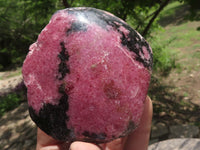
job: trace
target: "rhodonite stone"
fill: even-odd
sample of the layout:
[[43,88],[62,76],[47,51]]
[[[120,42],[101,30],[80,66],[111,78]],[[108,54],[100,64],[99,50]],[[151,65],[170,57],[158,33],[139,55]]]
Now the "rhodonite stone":
[[107,12],[93,8],[88,8],[82,7],[80,8],[71,8],[57,11],[52,17],[48,25],[42,31],[39,35],[37,41],[30,46],[30,50],[24,62],[22,71],[25,84],[27,87],[27,92],[30,116],[37,126],[49,135],[58,140],[63,141],[73,141],[78,140],[99,143],[106,142],[126,135],[135,129],[139,124],[143,109],[144,103],[147,93],[150,80],[152,64],[152,51],[149,45],[141,35],[122,20]]

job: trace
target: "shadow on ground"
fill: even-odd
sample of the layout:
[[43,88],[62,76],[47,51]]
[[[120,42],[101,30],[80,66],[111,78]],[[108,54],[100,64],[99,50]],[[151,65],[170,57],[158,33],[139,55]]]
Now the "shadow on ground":
[[192,21],[199,21],[200,19],[200,10],[192,10],[190,6],[187,4],[183,4],[185,5],[180,5],[171,9],[171,11],[172,11],[176,12],[172,15],[172,14],[165,15],[164,17],[160,18],[159,23],[162,27],[165,27],[171,24],[175,25],[179,25],[185,22]]
[[26,102],[23,102],[22,104],[15,109],[7,113],[2,117],[0,119],[0,149],[5,150],[27,150],[25,149],[33,150],[35,149],[36,141],[36,127],[32,121],[31,120],[29,116],[28,110],[28,106]]
[[191,104],[190,100],[184,101],[184,96],[176,94],[175,87],[161,84],[157,78],[156,77],[152,77],[152,79],[149,90],[149,94],[151,97],[153,101],[153,111],[154,109],[153,120],[156,122],[162,122],[166,124],[168,126],[180,124],[192,124],[198,126],[200,129],[200,106],[192,103]]
[[[153,118],[154,125],[158,122],[162,122],[168,127],[173,125],[188,124],[192,124],[198,126],[200,129],[200,106],[194,104],[189,101],[185,101],[183,96],[176,93],[175,88],[176,87],[165,85],[159,82],[157,78],[153,76],[152,79],[149,90],[149,94],[153,102],[154,111]],[[1,117],[0,118],[0,149],[5,150],[10,150],[10,149],[14,150],[25,149],[34,150],[36,143],[36,126],[31,120],[29,116],[28,110],[28,106],[27,102],[22,102],[18,107],[13,110],[8,112]],[[169,138],[168,135],[166,135],[158,139],[161,140],[165,140]]]

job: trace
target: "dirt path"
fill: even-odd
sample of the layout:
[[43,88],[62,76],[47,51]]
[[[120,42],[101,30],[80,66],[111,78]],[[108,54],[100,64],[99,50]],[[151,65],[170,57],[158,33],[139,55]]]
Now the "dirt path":
[[[188,71],[187,67],[183,72],[179,73],[175,70],[164,80],[162,80],[162,85],[157,85],[153,88],[157,88],[155,95],[162,97],[162,101],[154,101],[154,112],[155,110],[152,126],[152,132],[151,143],[161,140],[169,139],[169,138],[173,137],[175,132],[171,133],[170,130],[175,127],[172,125],[178,125],[186,124],[186,128],[188,124],[193,124],[199,120],[200,122],[200,111],[194,109],[200,109],[194,105],[189,105],[187,108],[187,105],[176,105],[182,101],[195,103],[197,97],[197,104],[199,104],[198,97],[199,99],[198,91],[200,78],[198,78],[199,74],[199,70],[191,70],[188,77]],[[15,109],[11,111],[6,113],[3,117],[0,118],[0,149],[5,150],[34,150],[36,145],[36,126],[30,118],[28,111],[28,107],[27,102],[23,102],[22,104]],[[13,87],[22,80],[22,76],[18,74],[15,76],[12,75],[17,73],[15,72],[0,73],[0,77],[4,80],[0,80],[1,84],[0,88],[2,91],[6,91],[12,87]],[[191,137],[190,134],[184,135],[186,134],[177,133],[176,135],[187,137]],[[189,126],[190,129],[195,128],[193,132],[196,133],[200,131],[193,126]],[[181,96],[186,92],[189,92],[189,88],[191,92],[190,91],[190,95]],[[200,137],[200,135],[196,134],[195,133],[195,137]],[[185,61],[181,59],[180,59],[179,61]]]
[[17,85],[22,82],[21,68],[18,68],[18,69],[11,71],[4,72],[0,72],[0,93],[7,93],[11,91],[12,89],[16,87],[16,85]]
[[[183,102],[195,104],[200,106],[200,39],[198,40],[194,37],[193,39],[189,39],[191,43],[190,44],[189,46],[183,47],[178,48],[177,58],[176,63],[181,65],[180,66],[180,67],[175,69],[166,77],[161,79],[163,83],[167,85],[174,86],[174,92],[179,96],[183,96]],[[199,22],[195,21],[193,22],[189,22],[187,23],[187,27],[192,29],[195,30],[199,27]],[[170,28],[166,28],[166,32],[169,32],[167,31],[171,29]],[[200,30],[199,32],[199,37],[200,35]],[[181,32],[185,32],[187,31],[183,31]]]
[[[154,74],[152,79],[153,83],[150,88],[151,98],[153,99],[154,111],[153,121],[155,121],[155,124],[160,123],[166,128],[163,129],[169,128],[175,125],[181,125],[188,124],[196,126],[200,129],[200,67],[200,37],[200,31],[196,29],[200,28],[200,21],[196,21],[182,20],[183,24],[175,22],[172,22],[165,27],[165,39],[169,39],[175,36],[175,41],[173,41],[172,45],[167,45],[170,47],[169,49],[177,51],[176,55],[176,64],[178,64],[176,68],[172,70],[168,76],[162,76],[158,74]],[[170,138],[166,133],[160,140],[164,140]],[[200,137],[200,131],[195,131],[198,133],[198,137]],[[187,132],[184,128],[182,131]]]
[[0,119],[0,149],[3,150],[33,150],[35,149],[36,141],[36,127],[34,123],[31,120],[29,116],[27,103],[22,103],[20,106],[13,110],[7,113],[1,118]]
[[[2,117],[0,117],[0,149],[3,150],[33,150],[35,149],[36,139],[36,127],[35,125],[30,118],[28,111],[28,107],[27,102],[23,102],[23,103],[13,110],[8,112]],[[5,72],[0,72],[0,93],[7,93],[11,91],[20,83],[22,82],[21,67],[16,70]]]

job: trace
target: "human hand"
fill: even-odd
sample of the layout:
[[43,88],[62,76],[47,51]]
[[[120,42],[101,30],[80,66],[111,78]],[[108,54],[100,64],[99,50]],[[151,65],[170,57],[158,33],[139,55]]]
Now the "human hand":
[[151,127],[152,115],[153,110],[152,105],[151,98],[147,97],[145,102],[144,111],[141,120],[140,124],[136,130],[134,131],[129,135],[125,137],[117,139],[108,143],[101,144],[97,145],[91,143],[81,142],[75,142],[71,143],[61,142],[57,141],[48,135],[38,128],[37,137],[37,145],[36,150],[69,150],[67,149],[74,150],[147,150],[149,141]]

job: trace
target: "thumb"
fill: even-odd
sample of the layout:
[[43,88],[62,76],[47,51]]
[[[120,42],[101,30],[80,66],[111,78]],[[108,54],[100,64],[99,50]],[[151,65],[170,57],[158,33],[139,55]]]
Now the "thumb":
[[73,142],[70,146],[70,150],[100,150],[100,148],[94,144],[90,143],[82,142]]

